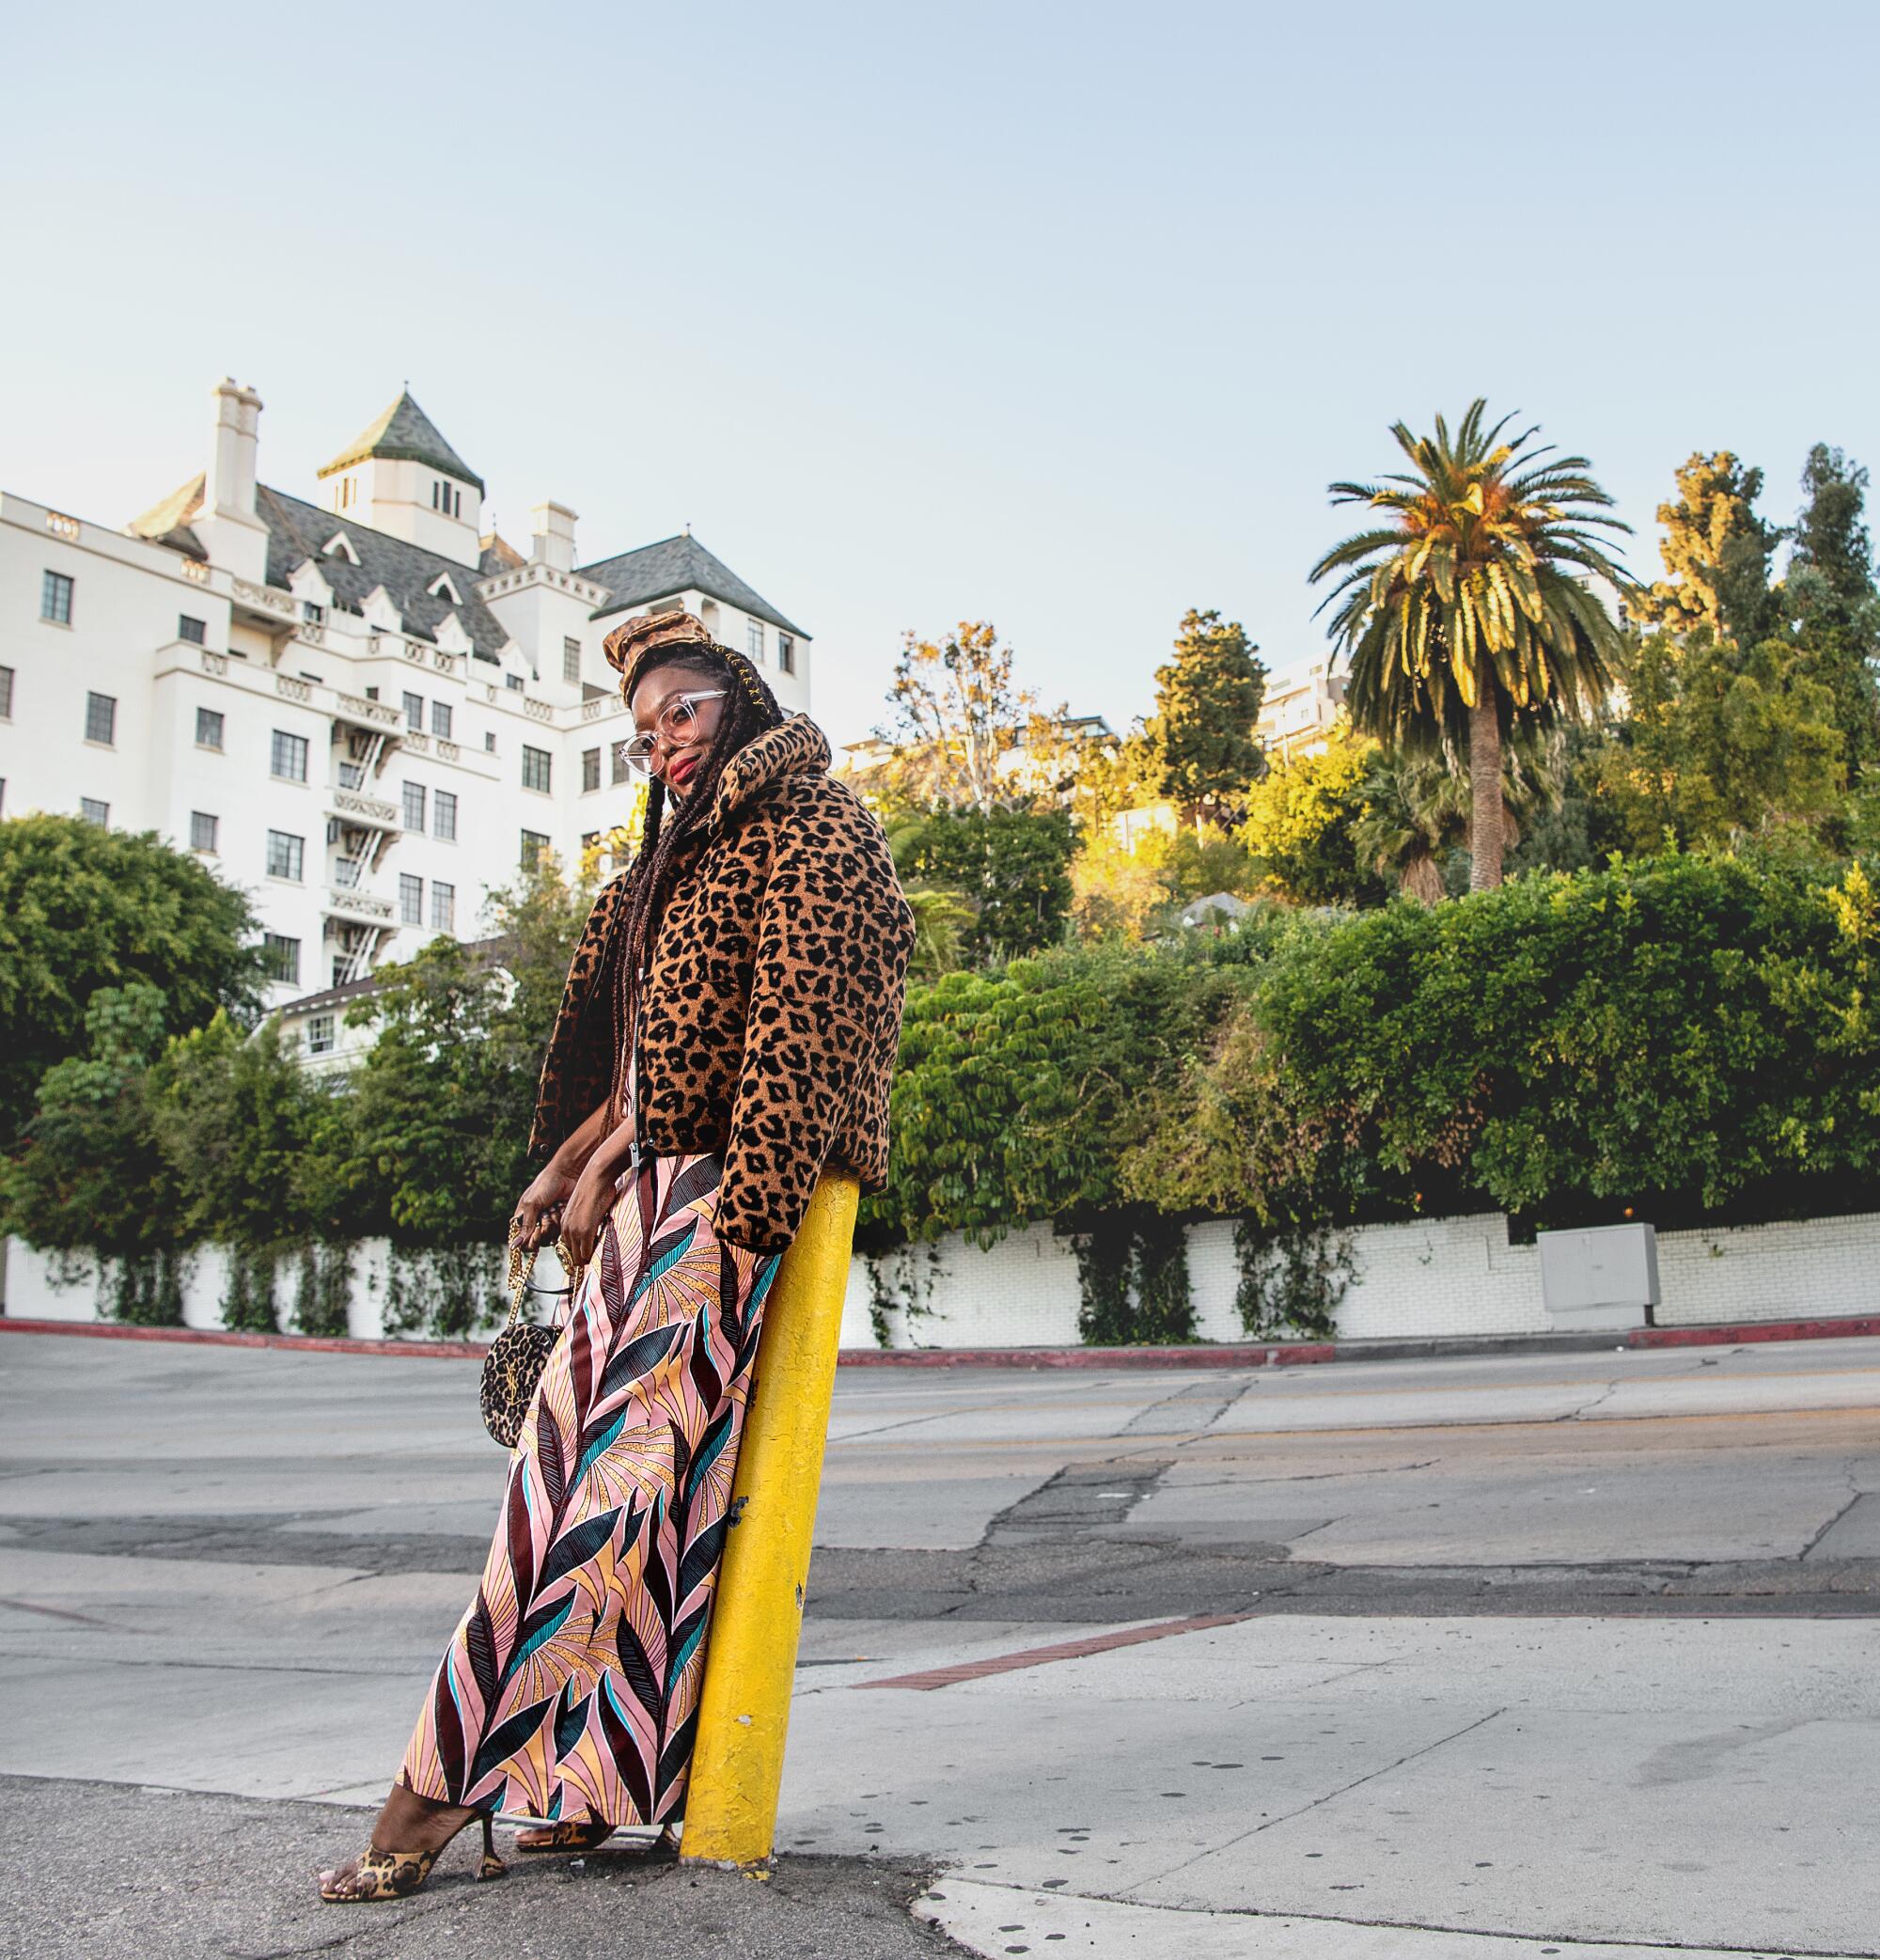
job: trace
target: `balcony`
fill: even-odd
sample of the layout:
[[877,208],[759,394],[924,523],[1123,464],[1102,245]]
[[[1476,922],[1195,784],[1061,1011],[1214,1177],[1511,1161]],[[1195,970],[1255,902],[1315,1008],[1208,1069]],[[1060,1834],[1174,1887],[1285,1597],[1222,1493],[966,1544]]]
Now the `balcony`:
[[401,812],[396,804],[342,788],[332,792],[329,799],[331,811],[345,827],[395,831],[400,827]]
[[394,908],[392,901],[374,896],[362,890],[330,887],[323,910],[334,918],[350,922],[387,927],[393,923]]
[[381,732],[398,730],[402,717],[398,710],[384,703],[335,691],[336,713],[339,719]]

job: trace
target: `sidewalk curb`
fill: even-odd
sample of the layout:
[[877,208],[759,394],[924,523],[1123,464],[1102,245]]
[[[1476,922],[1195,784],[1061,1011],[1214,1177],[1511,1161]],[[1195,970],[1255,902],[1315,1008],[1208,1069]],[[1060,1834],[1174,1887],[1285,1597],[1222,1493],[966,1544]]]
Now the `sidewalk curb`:
[[[1350,1361],[1454,1357],[1535,1353],[1597,1353],[1621,1348],[1646,1350],[1880,1336],[1880,1314],[1778,1322],[1636,1328],[1612,1332],[1356,1340],[1348,1341],[1124,1347],[841,1350],[840,1366],[861,1368],[1056,1370],[1142,1368],[1233,1371]],[[0,1332],[404,1357],[482,1359],[488,1344],[465,1341],[373,1340],[15,1318],[0,1315]]]

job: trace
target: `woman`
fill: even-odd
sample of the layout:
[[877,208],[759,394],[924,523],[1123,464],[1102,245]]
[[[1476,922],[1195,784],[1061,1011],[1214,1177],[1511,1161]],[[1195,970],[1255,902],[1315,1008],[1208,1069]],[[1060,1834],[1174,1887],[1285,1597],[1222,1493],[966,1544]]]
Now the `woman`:
[[384,1900],[417,1889],[447,1840],[475,1819],[483,1828],[482,1878],[501,1875],[489,1827],[496,1814],[544,1820],[517,1841],[524,1851],[585,1850],[624,1825],[669,1825],[682,1814],[711,1607],[764,1297],[825,1162],[845,1166],[874,1190],[886,1176],[886,1108],[914,926],[879,824],[828,772],[827,742],[806,715],[786,716],[749,661],[718,646],[689,613],[634,619],[605,642],[636,728],[626,755],[650,779],[643,845],[631,869],[602,891],[575,953],[541,1077],[531,1151],[550,1156],[518,1206],[517,1228],[530,1245],[559,1235],[582,1278],[520,1437],[482,1585],[443,1659],[367,1852],[321,1879],[329,1902]]

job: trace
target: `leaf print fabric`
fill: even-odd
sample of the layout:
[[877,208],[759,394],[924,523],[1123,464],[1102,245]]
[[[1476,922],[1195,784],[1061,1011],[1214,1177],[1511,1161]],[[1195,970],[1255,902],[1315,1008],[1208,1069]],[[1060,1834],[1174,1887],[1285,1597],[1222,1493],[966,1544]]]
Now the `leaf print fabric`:
[[648,1159],[616,1204],[543,1375],[513,1455],[504,1506],[479,1590],[443,1658],[405,1756],[400,1780],[424,1797],[511,1815],[625,1825],[663,1823],[682,1815],[703,1672],[705,1641],[764,1302],[778,1259],[731,1246],[715,1232],[720,1167],[714,1156]]

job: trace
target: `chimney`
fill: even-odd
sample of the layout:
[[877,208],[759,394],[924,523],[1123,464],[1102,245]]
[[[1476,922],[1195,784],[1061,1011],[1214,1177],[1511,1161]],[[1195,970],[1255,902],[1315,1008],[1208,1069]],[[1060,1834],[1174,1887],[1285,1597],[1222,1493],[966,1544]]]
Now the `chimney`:
[[537,505],[532,509],[533,527],[530,561],[563,572],[572,571],[574,563],[576,512],[553,501]]
[[254,389],[226,378],[214,390],[215,416],[211,454],[205,482],[202,518],[197,523],[212,564],[258,584],[265,581],[269,536],[257,511],[258,416],[263,403]]
[[212,511],[254,521],[258,475],[258,416],[263,402],[255,391],[226,377],[214,391],[215,416],[213,441],[205,502]]

